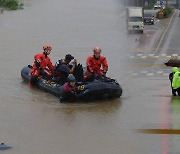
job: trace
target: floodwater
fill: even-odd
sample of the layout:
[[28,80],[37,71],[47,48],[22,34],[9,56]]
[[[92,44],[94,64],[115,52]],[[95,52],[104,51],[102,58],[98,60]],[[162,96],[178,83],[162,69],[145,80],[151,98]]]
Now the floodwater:
[[[139,34],[128,35],[126,30],[125,13],[119,0],[51,0],[23,0],[25,6],[23,10],[13,11],[4,11],[0,16],[0,49],[1,53],[0,60],[0,68],[1,72],[0,77],[0,142],[13,146],[13,148],[3,153],[18,154],[22,153],[31,154],[93,154],[150,154],[163,153],[164,148],[167,137],[163,143],[161,137],[135,133],[134,129],[151,126],[158,126],[163,123],[164,113],[160,106],[155,104],[160,102],[165,103],[157,95],[158,91],[162,91],[161,86],[164,85],[165,80],[154,81],[152,78],[152,85],[148,84],[145,79],[135,79],[127,77],[125,72],[131,69],[128,65],[127,55],[133,53],[133,49],[138,46],[142,47],[148,45],[144,41],[147,36]],[[35,88],[31,89],[21,79],[20,72],[23,67],[28,64],[32,64],[34,55],[42,50],[43,43],[51,43],[53,50],[50,56],[54,64],[59,58],[63,58],[65,54],[70,53],[76,57],[79,63],[85,64],[86,57],[92,54],[92,47],[99,45],[102,49],[102,54],[106,56],[109,64],[109,70],[108,75],[115,78],[122,85],[123,91],[122,98],[109,101],[99,101],[87,103],[75,104],[60,104],[58,98],[49,94],[43,92]],[[150,31],[144,32],[154,36],[154,30]],[[149,47],[153,44],[150,40]],[[146,93],[147,85],[149,90]],[[165,85],[167,89],[169,83]],[[171,100],[170,97],[165,100]]]

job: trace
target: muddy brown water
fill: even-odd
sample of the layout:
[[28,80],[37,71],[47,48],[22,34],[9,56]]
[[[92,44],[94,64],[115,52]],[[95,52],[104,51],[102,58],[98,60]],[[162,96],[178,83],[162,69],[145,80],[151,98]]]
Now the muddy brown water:
[[[134,40],[142,38],[141,34],[128,35],[126,30],[125,13],[122,9],[121,1],[115,0],[76,0],[23,0],[25,5],[23,10],[13,11],[4,11],[0,16],[0,49],[1,53],[0,60],[0,92],[0,141],[14,147],[3,153],[18,154],[22,153],[31,154],[73,154],[111,154],[138,154],[151,153],[152,147],[154,147],[153,151],[157,153],[162,152],[162,148],[156,145],[162,140],[160,136],[146,138],[146,136],[135,133],[133,130],[145,125],[146,119],[149,114],[151,123],[157,123],[162,120],[156,119],[156,114],[152,116],[148,108],[150,108],[157,114],[158,107],[153,109],[151,103],[159,102],[158,97],[151,98],[151,96],[143,97],[144,86],[137,83],[141,82],[147,84],[145,80],[138,79],[135,83],[131,80],[127,80],[125,72],[128,68],[127,66],[128,60],[126,56],[139,44]],[[23,67],[28,64],[32,64],[34,54],[42,51],[42,44],[47,43],[52,44],[53,49],[50,56],[54,64],[60,58],[64,57],[66,53],[70,53],[75,56],[79,63],[85,64],[85,60],[92,52],[92,48],[97,45],[102,48],[102,53],[107,57],[109,65],[109,70],[108,75],[115,78],[122,86],[124,91],[122,97],[118,99],[107,101],[97,101],[88,103],[84,102],[80,104],[60,104],[58,98],[34,88],[30,89],[25,82],[21,79],[20,72]],[[140,90],[135,93],[131,86],[135,87],[139,86]],[[153,84],[151,85],[150,93],[154,94]],[[140,99],[137,94],[142,96]],[[164,84],[163,81],[158,84]]]

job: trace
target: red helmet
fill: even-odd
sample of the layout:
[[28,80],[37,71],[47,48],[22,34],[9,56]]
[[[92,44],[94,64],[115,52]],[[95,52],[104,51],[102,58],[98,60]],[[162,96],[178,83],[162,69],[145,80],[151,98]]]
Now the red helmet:
[[52,50],[52,46],[48,44],[46,44],[43,46],[43,50],[46,50],[47,49],[51,51]]
[[93,49],[95,55],[96,54],[100,54],[101,52],[101,50],[98,46]]

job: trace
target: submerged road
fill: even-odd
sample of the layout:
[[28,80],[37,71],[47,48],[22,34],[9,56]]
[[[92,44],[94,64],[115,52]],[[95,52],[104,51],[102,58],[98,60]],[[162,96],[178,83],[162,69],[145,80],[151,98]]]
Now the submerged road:
[[[12,11],[4,11],[0,16],[0,48],[1,52],[0,61],[1,78],[0,83],[0,127],[1,135],[0,142],[13,146],[13,148],[8,150],[9,154],[17,154],[21,153],[32,154],[47,154],[51,153],[56,154],[68,154],[72,153],[77,154],[107,154],[111,153],[116,154],[156,154],[178,151],[178,140],[178,136],[144,134],[136,131],[140,129],[159,129],[176,127],[178,130],[178,108],[176,103],[170,103],[177,100],[171,98],[168,76],[170,69],[160,65],[164,61],[159,57],[161,54],[170,54],[168,49],[171,48],[172,40],[177,33],[175,31],[178,27],[179,19],[176,14],[169,29],[160,46],[161,50],[156,55],[155,50],[156,44],[163,32],[164,26],[162,21],[156,20],[155,25],[146,25],[144,34],[128,34],[126,28],[126,20],[124,8],[118,0],[96,0],[76,1],[71,0],[67,1],[61,0],[24,0],[25,5],[24,10]],[[28,64],[32,64],[34,54],[41,52],[43,43],[49,43],[53,45],[53,50],[50,56],[54,64],[59,58],[63,58],[65,54],[70,53],[76,57],[79,62],[85,65],[85,59],[92,54],[92,48],[98,44],[102,49],[102,54],[106,56],[108,60],[109,66],[108,76],[115,78],[121,85],[123,89],[123,94],[121,98],[109,101],[100,101],[78,104],[60,104],[58,98],[43,92],[35,88],[31,89],[23,81],[20,76],[20,72],[23,67]]]
[[[136,130],[137,133],[142,133],[142,136],[149,138],[149,141],[145,142],[151,144],[154,139],[154,143],[159,140],[159,144],[153,146],[161,148],[162,151],[157,152],[153,151],[152,153],[179,153],[179,133],[180,127],[179,122],[180,114],[179,105],[180,101],[179,97],[171,97],[171,91],[170,84],[168,80],[168,76],[171,71],[171,67],[167,67],[163,64],[172,58],[179,58],[179,37],[180,33],[178,12],[177,10],[170,19],[166,19],[161,21],[162,25],[165,25],[161,34],[158,38],[154,48],[149,50],[148,54],[145,53],[134,56],[136,57],[131,57],[135,68],[136,68],[137,72],[132,73],[133,76],[140,79],[141,84],[143,84],[144,90],[140,88],[142,91],[142,97],[147,97],[147,99],[152,101],[147,103],[144,102],[144,107],[148,110],[143,114],[148,117],[146,122],[144,122],[144,126],[141,125],[141,128]],[[146,78],[145,83],[142,81]],[[149,96],[152,98],[148,98]]]

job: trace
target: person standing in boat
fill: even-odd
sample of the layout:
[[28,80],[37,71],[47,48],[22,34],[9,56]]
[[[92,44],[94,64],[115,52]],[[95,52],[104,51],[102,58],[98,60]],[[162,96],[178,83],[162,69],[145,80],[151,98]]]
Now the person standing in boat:
[[77,101],[76,100],[77,96],[76,91],[76,80],[73,74],[69,74],[68,79],[67,77],[67,82],[65,83],[63,87],[63,91],[60,96],[60,102],[66,101],[71,102]]
[[29,83],[29,87],[32,88],[33,85],[37,82],[38,78],[40,75],[44,77],[51,77],[52,75],[52,73],[55,68],[50,59],[48,56],[48,54],[49,56],[52,50],[52,46],[48,44],[45,44],[43,47],[43,52],[41,53],[36,54],[34,57],[34,63],[32,67],[31,74],[31,78]]
[[108,70],[108,64],[106,58],[106,57],[101,55],[101,50],[98,46],[94,48],[93,51],[94,54],[88,57],[86,61],[87,68],[87,72],[86,70],[84,78],[86,80],[92,80],[96,77],[98,76],[99,77],[106,77],[106,74]]
[[[64,59],[61,59],[56,62],[55,65],[54,79],[57,83],[64,84],[67,80],[67,78],[69,74],[73,74],[76,66],[77,66],[77,61],[71,54],[67,54]],[[73,64],[70,64],[71,60],[72,60],[74,59],[75,60],[71,63]]]

